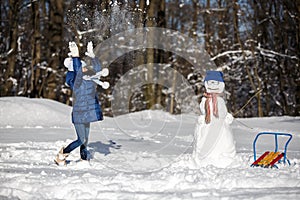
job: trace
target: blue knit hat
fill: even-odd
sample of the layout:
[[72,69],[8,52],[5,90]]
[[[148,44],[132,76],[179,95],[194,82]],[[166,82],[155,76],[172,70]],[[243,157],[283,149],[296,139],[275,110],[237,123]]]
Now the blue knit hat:
[[206,74],[204,81],[215,80],[215,81],[224,82],[223,75],[223,73],[219,71],[207,71]]

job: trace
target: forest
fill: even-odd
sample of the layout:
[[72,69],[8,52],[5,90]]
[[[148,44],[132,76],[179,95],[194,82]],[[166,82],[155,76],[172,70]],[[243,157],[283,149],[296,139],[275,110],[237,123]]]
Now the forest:
[[[102,44],[120,34],[132,29],[149,28],[160,28],[182,34],[204,48],[210,59],[224,74],[226,88],[225,97],[228,109],[235,117],[255,117],[288,115],[293,116],[300,116],[300,0],[83,0],[79,1],[71,0],[1,0],[0,15],[1,30],[0,35],[0,97],[9,96],[21,96],[33,98],[43,98],[52,99],[72,106],[72,93],[69,87],[64,84],[67,70],[64,66],[64,60],[68,55],[68,45],[70,41],[75,41],[80,48],[80,53],[83,58],[87,43],[91,40],[95,46]],[[132,51],[127,51],[112,62],[108,64],[102,58],[106,52],[98,52],[99,58],[103,66],[109,69],[110,75],[102,80],[110,82],[110,88],[105,90],[98,86],[98,93],[105,116],[113,116],[114,91],[126,73],[139,70],[138,66],[147,66],[149,75],[154,76],[156,67],[152,63],[157,63],[165,68],[178,72],[188,83],[194,98],[198,103],[203,95],[204,89],[203,82],[205,72],[195,70],[195,66],[188,58],[171,51],[155,48],[126,47]],[[142,85],[131,92],[125,103],[129,112],[133,112],[148,109],[161,109],[174,114],[185,113],[183,106],[185,99],[175,98],[181,90],[157,83],[148,83]],[[197,51],[188,44],[178,47],[180,52]],[[153,40],[159,40],[158,36],[152,35]],[[190,103],[191,110],[198,106]]]

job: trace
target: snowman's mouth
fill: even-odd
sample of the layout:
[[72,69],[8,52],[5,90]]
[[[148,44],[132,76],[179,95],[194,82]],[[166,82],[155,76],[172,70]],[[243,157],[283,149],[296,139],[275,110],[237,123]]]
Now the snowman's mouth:
[[219,88],[207,88],[210,90],[219,90]]

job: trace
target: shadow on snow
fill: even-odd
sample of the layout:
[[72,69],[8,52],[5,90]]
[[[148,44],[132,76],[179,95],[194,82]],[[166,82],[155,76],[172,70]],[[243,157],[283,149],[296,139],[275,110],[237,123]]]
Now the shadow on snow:
[[100,141],[94,142],[89,144],[90,150],[89,150],[92,156],[92,158],[95,156],[93,156],[95,152],[97,152],[105,155],[105,156],[111,153],[110,149],[120,149],[121,147],[121,145],[120,145],[115,142],[111,140],[109,140],[107,144],[104,143]]

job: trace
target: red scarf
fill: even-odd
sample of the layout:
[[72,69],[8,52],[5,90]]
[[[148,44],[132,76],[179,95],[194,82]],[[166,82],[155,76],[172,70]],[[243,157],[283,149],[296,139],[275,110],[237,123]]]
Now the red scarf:
[[211,120],[210,113],[210,101],[212,98],[213,108],[213,112],[214,116],[218,118],[218,112],[217,99],[218,93],[204,93],[204,96],[207,98],[205,102],[205,121],[208,125],[209,124]]

